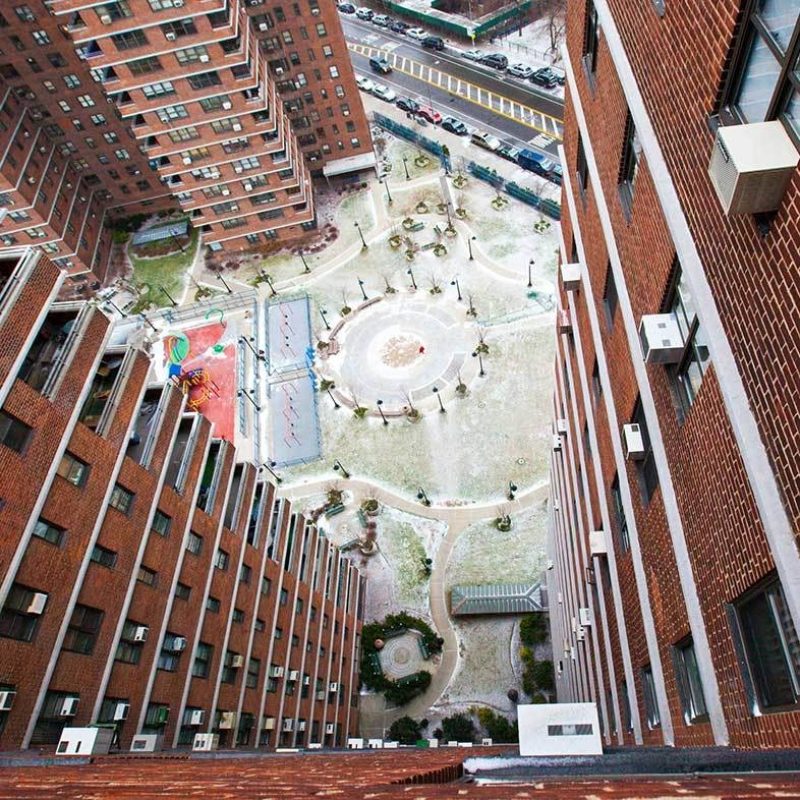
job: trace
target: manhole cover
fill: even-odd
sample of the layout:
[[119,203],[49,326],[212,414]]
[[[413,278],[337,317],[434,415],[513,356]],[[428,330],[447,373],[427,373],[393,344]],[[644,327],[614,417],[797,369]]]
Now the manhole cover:
[[521,457],[516,460],[516,464],[523,465],[527,463],[527,461],[525,458]]
[[477,404],[479,408],[485,408],[486,406],[485,402],[480,402]]

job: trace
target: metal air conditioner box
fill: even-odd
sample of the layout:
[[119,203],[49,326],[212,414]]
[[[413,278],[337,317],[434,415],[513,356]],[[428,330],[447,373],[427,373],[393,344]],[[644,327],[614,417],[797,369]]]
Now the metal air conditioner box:
[[645,453],[644,442],[641,430],[638,424],[632,423],[623,425],[622,434],[624,452],[626,460],[643,460]]
[[131,741],[130,752],[155,752],[162,750],[163,734],[140,734],[134,736]]
[[684,341],[676,317],[671,313],[643,315],[639,326],[639,336],[645,363],[668,364],[675,364],[682,358],[684,350]]
[[560,452],[562,448],[562,444],[561,437],[557,435],[553,435],[552,445],[554,452]]
[[130,704],[126,702],[120,702],[116,704],[114,711],[113,718],[114,721],[123,721],[127,719],[129,712],[130,708]]
[[556,422],[556,432],[561,435],[567,435],[568,431],[568,424],[566,418],[559,418]]
[[13,706],[14,700],[16,696],[16,691],[6,690],[0,692],[0,711],[9,711]]
[[581,281],[581,277],[582,265],[578,261],[577,263],[567,263],[561,265],[561,278],[565,291],[576,291],[580,289]]
[[276,721],[275,717],[266,717],[263,721],[262,730],[274,730]]
[[708,171],[714,189],[726,215],[766,213],[776,210],[780,205],[788,183],[797,165],[800,157],[781,121],[772,121],[719,127],[711,155]]
[[602,530],[590,531],[589,537],[590,553],[592,556],[601,555],[607,555],[607,550],[605,538],[605,532]]
[[558,334],[570,334],[572,331],[572,324],[570,318],[569,311],[565,309],[558,312]]
[[217,749],[219,740],[219,734],[199,733],[194,736],[192,751],[212,751]]
[[231,729],[235,726],[236,713],[232,711],[225,711],[220,714],[219,726],[218,727],[222,730],[226,730]]
[[580,624],[583,628],[591,626],[592,622],[591,608],[586,607],[580,607],[579,610],[579,620]]

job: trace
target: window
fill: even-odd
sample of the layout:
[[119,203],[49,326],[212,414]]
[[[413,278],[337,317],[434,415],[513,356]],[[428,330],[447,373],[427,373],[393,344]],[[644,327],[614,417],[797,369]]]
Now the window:
[[577,145],[576,174],[578,185],[582,200],[585,200],[586,191],[589,184],[589,176],[588,165],[583,144],[582,138],[579,134]]
[[161,29],[167,39],[170,40],[189,35],[197,34],[197,29],[193,19],[188,19],[180,20],[167,23],[161,25]]
[[228,553],[222,549],[218,549],[216,555],[214,565],[217,569],[223,570],[227,570],[229,563],[230,558]]
[[174,84],[170,81],[163,81],[159,82],[155,82],[144,86],[142,90],[145,98],[150,99],[161,97],[175,93]]
[[142,634],[146,636],[147,628],[139,623],[128,619],[124,623],[120,641],[117,648],[115,659],[126,663],[135,664],[139,663],[144,642]]
[[588,0],[587,5],[584,32],[583,57],[582,62],[591,88],[593,88],[596,70],[600,28],[597,13],[592,0]]
[[234,608],[232,616],[232,622],[235,624],[242,624],[245,619],[245,613],[242,609]]
[[214,86],[221,85],[222,82],[217,72],[209,72],[188,77],[188,81],[193,89],[197,90]]
[[265,630],[266,624],[263,619],[257,618],[254,625],[255,631],[259,632],[263,632]]
[[33,22],[37,19],[29,6],[25,5],[15,6],[14,10],[19,19],[24,22]]
[[92,107],[96,104],[92,97],[88,94],[78,95],[77,99],[79,103],[83,108],[87,108]]
[[800,704],[800,643],[787,606],[782,586],[777,579],[770,579],[767,583],[747,595],[734,606],[736,618],[745,653],[748,673],[755,702],[762,709],[783,708]]
[[673,662],[684,714],[684,718],[687,724],[692,724],[707,721],[708,715],[697,661],[692,639],[690,638],[677,644],[673,649]]
[[283,587],[280,592],[280,598],[279,602],[281,606],[285,606],[288,601],[288,591]]
[[209,612],[214,613],[218,613],[220,609],[221,605],[220,601],[217,597],[209,596],[206,602],[206,608]]
[[251,567],[245,564],[242,564],[239,578],[241,582],[245,584],[249,584],[251,579],[251,574],[252,572]]
[[249,660],[246,681],[246,688],[257,688],[260,670],[260,659],[250,658]]
[[64,76],[63,77],[64,83],[68,89],[74,89],[80,86],[80,80],[77,75],[73,74],[69,74]]
[[639,169],[641,157],[641,147],[635,125],[629,110],[626,119],[622,153],[618,179],[618,186],[623,212],[629,222],[632,215],[632,206],[635,184]]
[[201,552],[203,543],[202,537],[191,530],[188,536],[186,548],[188,552],[197,555]]
[[643,505],[648,505],[659,482],[657,469],[644,413],[640,398],[637,397],[631,422],[638,425],[642,437],[645,453],[644,458],[635,462],[639,482],[641,497]]
[[126,515],[130,513],[134,497],[134,494],[119,484],[116,484],[112,492],[109,502],[109,506],[117,510]]
[[226,654],[221,677],[221,683],[232,684],[236,682],[238,668],[235,664],[236,659],[241,655],[229,650]]
[[0,410],[0,444],[4,445],[9,448],[19,453],[24,452],[32,434],[32,428],[4,410]]
[[150,56],[143,58],[128,62],[128,66],[133,76],[139,76],[162,70],[163,66],[157,56]]
[[794,0],[760,0],[747,5],[748,14],[742,27],[738,48],[734,55],[729,79],[724,91],[726,105],[722,112],[723,119],[732,122],[757,122],[778,119],[784,123],[796,142],[800,140],[800,70],[798,66],[800,54],[800,8]]
[[88,475],[89,468],[87,464],[79,459],[67,450],[63,455],[57,471],[57,474],[69,482],[76,486],[83,486]]
[[624,680],[620,686],[619,695],[622,703],[623,709],[622,708],[624,729],[627,733],[633,731],[633,718],[627,684]]
[[175,598],[182,600],[188,600],[191,594],[191,587],[183,583],[177,582],[175,589]]
[[199,45],[197,46],[191,47],[176,51],[175,56],[179,64],[183,65],[196,62],[200,60],[202,56],[208,57],[208,53],[207,48],[203,45]]
[[46,45],[52,43],[46,31],[42,30],[32,31],[32,36],[36,44],[40,46]]
[[302,598],[298,597],[296,601],[296,606],[295,613],[298,614],[302,614],[304,606],[304,603]]
[[97,544],[95,544],[90,557],[90,561],[109,568],[113,568],[115,566],[117,558],[117,553],[114,551]]
[[156,586],[157,582],[157,572],[144,566],[140,566],[137,576],[137,581],[152,587]]
[[654,679],[651,666],[649,665],[643,668],[641,673],[642,683],[645,705],[645,710],[648,727],[652,729],[661,725],[660,716],[655,689]]
[[271,580],[267,577],[262,577],[261,584],[261,594],[264,596],[269,596],[271,592],[271,588],[272,584]]
[[169,106],[157,110],[157,115],[162,123],[168,123],[175,120],[185,118],[189,116],[188,112],[184,106],[179,104],[180,105]]
[[622,502],[618,473],[615,473],[610,489],[612,501],[612,508],[616,525],[619,544],[622,552],[628,552],[630,549],[630,541],[627,523],[624,508]]
[[33,530],[33,535],[58,546],[62,544],[65,533],[65,529],[42,518],[38,518]]
[[69,623],[62,648],[69,651],[88,655],[92,653],[98,633],[100,629],[104,614],[101,610],[80,604],[76,604]]
[[603,299],[603,308],[605,313],[607,329],[610,331],[613,327],[615,314],[618,303],[618,296],[612,268],[609,260],[607,265],[605,285]]
[[199,642],[196,649],[195,656],[192,668],[192,673],[193,677],[203,678],[207,678],[209,674],[213,653],[213,647],[205,642]]
[[160,510],[156,510],[151,527],[152,530],[160,535],[165,537],[169,535],[172,519],[161,511]]
[[602,385],[599,372],[599,366],[597,361],[595,358],[592,374],[592,394],[593,404],[596,408],[602,395]]
[[273,637],[276,641],[282,639],[283,630],[279,627],[276,627],[274,631]]
[[673,287],[667,309],[676,317],[684,343],[684,354],[673,371],[674,384],[680,405],[682,419],[695,400],[704,376],[710,364],[710,355],[705,340],[704,332],[700,327],[693,299],[684,279],[680,265],[676,262],[674,268]]
[[148,44],[148,40],[143,30],[139,29],[135,29],[121,33],[112,35],[111,40],[118,50],[122,51],[137,48]]
[[9,592],[5,604],[0,612],[0,637],[15,639],[21,641],[29,642],[33,640],[42,613],[32,613],[31,606],[37,598],[43,596],[46,604],[47,595],[39,593],[33,589],[14,583]]

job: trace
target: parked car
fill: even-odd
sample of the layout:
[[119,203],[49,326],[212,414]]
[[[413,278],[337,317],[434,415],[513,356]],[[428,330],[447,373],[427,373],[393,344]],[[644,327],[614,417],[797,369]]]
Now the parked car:
[[372,89],[372,94],[382,100],[393,103],[396,100],[397,96],[396,92],[386,85],[379,83],[375,83]]
[[370,58],[369,63],[371,70],[380,74],[388,74],[392,72],[392,68],[385,56],[375,56]]
[[518,162],[520,166],[541,176],[547,178],[552,174],[558,165],[546,156],[529,149],[521,150],[518,158]]
[[470,138],[471,142],[492,152],[496,151],[500,148],[501,144],[500,140],[487,132],[479,131],[474,131]]
[[411,26],[409,24],[399,20],[398,20],[391,23],[389,27],[391,31],[401,34],[405,34]]
[[530,76],[530,81],[537,85],[550,89],[555,88],[558,84],[555,74],[550,67],[545,67],[537,70]]
[[423,28],[417,27],[406,29],[406,35],[410,38],[421,42],[425,38],[429,35]]
[[351,3],[345,3],[347,2],[338,4],[338,9],[340,13],[347,14],[354,14],[356,11],[356,7]]
[[362,20],[369,21],[373,18],[374,12],[370,9],[366,7],[358,7],[355,12],[357,17]]
[[468,60],[479,62],[482,60],[485,54],[481,51],[476,49],[464,51],[461,54],[462,57]]
[[444,40],[438,36],[428,35],[421,42],[422,46],[425,48],[431,49],[439,51],[444,50],[445,46]]
[[468,129],[464,123],[456,118],[451,116],[445,116],[442,121],[442,127],[443,129],[460,136],[468,134]]
[[552,182],[558,185],[562,185],[563,177],[563,172],[561,163],[554,162],[555,164],[546,177]]
[[534,72],[533,68],[527,65],[520,63],[516,63],[509,66],[507,69],[507,74],[523,79],[529,79]]
[[397,107],[402,110],[415,115],[420,109],[420,105],[414,99],[407,97],[401,97],[396,102]]
[[356,76],[356,82],[359,89],[363,91],[370,92],[373,90],[375,84],[372,80],[364,76]]
[[416,114],[431,123],[436,124],[440,123],[442,120],[442,115],[437,111],[429,106],[420,106]]
[[495,69],[504,70],[508,67],[508,59],[505,55],[497,53],[492,53],[483,56],[479,62]]
[[557,84],[564,87],[566,81],[566,77],[564,72],[562,69],[554,67],[550,67]]
[[520,152],[518,148],[508,143],[503,142],[496,151],[496,154],[514,163],[518,163]]
[[375,25],[381,27],[388,27],[391,22],[390,16],[383,14],[373,15],[371,22]]

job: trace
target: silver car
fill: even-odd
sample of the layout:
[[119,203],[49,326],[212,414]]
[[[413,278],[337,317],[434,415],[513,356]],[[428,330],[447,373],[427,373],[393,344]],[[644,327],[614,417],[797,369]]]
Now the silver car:
[[516,63],[509,66],[506,71],[510,75],[527,80],[534,73],[534,69],[531,67],[522,63]]

